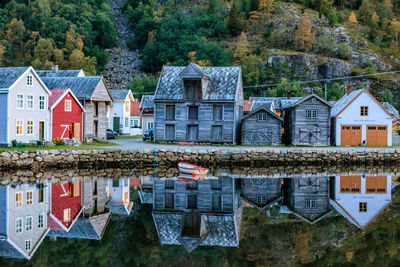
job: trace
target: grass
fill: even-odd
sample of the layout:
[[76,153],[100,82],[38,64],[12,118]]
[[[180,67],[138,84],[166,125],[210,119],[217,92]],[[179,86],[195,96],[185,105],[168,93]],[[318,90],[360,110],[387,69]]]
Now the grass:
[[127,136],[124,136],[121,135],[117,136],[117,139],[141,139],[142,137],[142,135]]
[[55,150],[53,149],[60,150],[85,150],[102,149],[106,147],[112,146],[116,146],[117,144],[109,142],[105,142],[95,141],[91,143],[85,143],[79,146],[75,146],[63,145],[55,146],[49,147],[51,146],[40,147],[32,146],[20,147],[0,148],[0,153],[6,151],[27,151],[48,150]]

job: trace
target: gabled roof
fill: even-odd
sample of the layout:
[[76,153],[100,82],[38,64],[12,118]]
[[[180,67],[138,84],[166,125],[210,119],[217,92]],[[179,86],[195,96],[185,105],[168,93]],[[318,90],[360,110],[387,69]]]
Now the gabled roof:
[[10,87],[17,81],[19,77],[27,71],[30,67],[3,67],[5,68],[0,68],[0,90],[2,89],[6,89]]
[[[241,72],[240,67],[201,67],[196,65],[196,69],[200,69],[202,71],[203,75],[208,77],[209,82],[202,100],[209,100],[232,101],[236,100],[237,91],[239,87]],[[163,68],[158,83],[155,95],[155,100],[184,100],[183,80],[180,74],[190,66],[194,66],[196,64],[191,64],[187,67],[163,66]]]
[[130,116],[140,116],[140,107],[139,109],[141,102],[131,102],[131,112]]
[[111,96],[113,101],[121,101],[125,100],[128,95],[131,94],[132,94],[130,90],[123,89],[121,90],[109,90]]
[[134,202],[128,202],[130,203],[126,206],[122,203],[112,203],[111,201],[107,203],[106,207],[110,210],[111,214],[128,215],[130,215],[132,209],[133,203]]
[[290,107],[294,107],[312,98],[315,98],[324,104],[331,108],[334,107],[331,104],[318,96],[314,94],[311,94],[307,96],[298,101],[291,105],[293,106]]
[[145,108],[154,108],[154,100],[155,96],[153,95],[143,95],[141,100],[139,108],[141,109],[139,110],[143,110]]
[[253,101],[253,103],[250,109],[250,111],[253,111],[260,108],[260,107],[264,107],[267,108],[272,111],[273,110],[275,109],[274,102],[272,101]]
[[364,88],[353,91],[349,94],[344,95],[336,104],[332,109],[331,112],[331,117],[336,117],[340,115],[352,102],[364,92],[368,93],[371,98],[390,116],[392,116],[380,102],[376,100],[374,96],[372,96],[368,90]]
[[208,79],[208,74],[205,72],[203,68],[198,65],[194,63],[190,63],[187,67],[185,67],[179,75],[181,78],[185,79],[202,78],[207,77]]
[[275,108],[275,109],[280,110],[287,108],[288,108],[294,103],[300,100],[303,97],[289,97],[291,98],[285,97],[250,97],[249,99],[253,101],[265,101],[270,102],[270,101],[274,102]]
[[243,112],[249,112],[251,109],[253,101],[251,100],[244,100]]
[[393,116],[396,118],[400,118],[399,111],[389,103],[387,102],[383,102],[382,104],[385,109]]
[[[284,120],[275,113],[271,111],[271,102],[268,103],[266,103],[258,108],[253,110],[247,114],[243,117],[243,120],[262,110],[266,111],[268,113],[273,117],[282,122]],[[254,106],[254,103],[253,104]]]
[[71,90],[79,100],[90,100],[98,84],[101,82],[102,78],[101,76],[89,76],[87,77],[43,77],[42,79],[43,81],[49,89],[70,88]]
[[83,211],[83,207],[82,207],[79,212],[73,220],[71,224],[67,227],[56,217],[51,213],[48,216],[48,226],[51,230],[55,230],[69,232],[72,228],[80,216]]
[[42,78],[43,77],[84,77],[85,75],[82,69],[78,70],[38,70],[36,71],[38,75]]
[[49,106],[51,110],[55,108],[62,99],[63,99],[69,92],[71,95],[75,100],[83,111],[84,111],[84,107],[82,106],[80,102],[73,93],[70,89],[53,89],[49,91],[52,93],[50,97],[49,98]]

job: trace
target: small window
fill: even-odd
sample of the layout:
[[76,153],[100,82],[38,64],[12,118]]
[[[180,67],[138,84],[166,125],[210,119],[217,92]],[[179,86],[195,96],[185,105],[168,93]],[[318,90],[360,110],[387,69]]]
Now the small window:
[[43,184],[40,184],[38,190],[39,188],[38,197],[38,203],[42,203],[44,199],[44,188]]
[[316,201],[314,200],[307,199],[306,202],[306,207],[307,209],[311,209],[316,208]]
[[166,193],[164,196],[165,200],[165,208],[168,209],[173,209],[174,207],[174,194],[170,193]]
[[69,207],[68,209],[64,209],[63,213],[64,215],[64,222],[69,222],[71,219],[71,210]]
[[170,179],[166,179],[165,182],[165,189],[174,189],[174,180]]
[[21,218],[17,218],[16,221],[16,225],[15,232],[17,233],[21,233],[23,228],[22,229],[23,221],[22,223],[23,219]]
[[38,217],[38,228],[43,228],[44,226],[44,215],[42,214],[41,213]]
[[202,95],[202,91],[201,87],[202,83],[200,79],[195,79],[197,80],[184,80],[185,96],[186,99],[194,100],[198,100],[201,99]]
[[27,78],[27,85],[31,86],[33,83],[33,77],[30,75],[28,75]]
[[198,106],[190,106],[188,107],[189,109],[189,120],[198,120]]
[[23,133],[23,121],[21,120],[17,120],[16,123],[16,134],[18,135],[22,135]]
[[148,129],[153,128],[154,124],[154,122],[149,122],[147,123]]
[[33,135],[33,121],[27,121],[27,134],[29,135]]
[[361,106],[360,109],[360,116],[368,116],[368,106]]
[[34,106],[34,96],[32,95],[27,95],[27,109],[29,110],[33,110]]
[[125,101],[124,104],[124,110],[125,112],[129,112],[130,101],[129,103],[129,101]]
[[266,195],[257,195],[257,203],[264,204],[266,203]]
[[307,110],[306,113],[307,119],[312,119],[317,118],[318,114],[317,110]]
[[139,127],[139,120],[135,119],[134,121],[133,119],[133,123],[134,127]]
[[17,192],[16,195],[16,201],[15,206],[17,207],[21,207],[22,205],[22,192]]
[[167,120],[175,120],[175,105],[166,105],[166,109],[165,118]]
[[219,195],[213,195],[212,198],[212,210],[217,211],[223,210],[222,209],[222,197]]
[[33,191],[27,191],[26,194],[26,205],[31,205],[33,202]]
[[214,105],[213,108],[213,120],[222,121],[223,119],[223,106],[221,105]]
[[219,179],[212,179],[211,182],[211,189],[214,190],[221,190],[222,186],[221,179],[217,178]]
[[129,119],[127,116],[125,119],[125,127],[129,127]]
[[39,96],[39,108],[40,110],[44,110],[45,108],[45,96]]
[[72,101],[70,100],[65,100],[65,112],[71,112],[72,110]]
[[359,212],[367,212],[367,202],[359,202]]
[[24,107],[24,95],[22,94],[17,94],[17,109],[23,109]]
[[32,223],[33,219],[30,215],[29,217],[26,217],[26,231],[28,231],[32,230]]
[[267,121],[267,113],[263,112],[262,112],[258,114],[258,121]]
[[25,240],[25,250],[28,250],[26,251],[31,250],[31,242],[33,241],[29,240]]
[[193,194],[189,195],[187,195],[187,208],[192,209],[197,209],[197,195]]
[[114,188],[118,188],[119,186],[119,179],[113,179],[112,182],[112,187]]

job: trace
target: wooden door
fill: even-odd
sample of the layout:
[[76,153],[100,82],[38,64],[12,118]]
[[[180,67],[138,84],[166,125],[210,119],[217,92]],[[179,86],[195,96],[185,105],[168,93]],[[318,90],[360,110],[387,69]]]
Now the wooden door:
[[80,123],[74,123],[73,126],[73,138],[74,138],[79,141],[81,141],[80,132],[81,127]]
[[367,146],[387,146],[387,126],[380,126],[372,125],[368,125],[367,128]]
[[361,176],[341,176],[340,179],[340,192],[343,193],[360,193],[361,191]]
[[44,128],[44,122],[40,121],[42,122],[39,122],[39,139],[40,141],[44,140],[44,131],[45,133]]
[[344,146],[360,146],[361,144],[361,126],[359,125],[342,125],[341,130],[341,145]]
[[387,183],[387,177],[385,176],[367,176],[366,179],[366,193],[386,193]]
[[187,136],[187,140],[190,141],[197,141],[198,135],[198,125],[188,125]]

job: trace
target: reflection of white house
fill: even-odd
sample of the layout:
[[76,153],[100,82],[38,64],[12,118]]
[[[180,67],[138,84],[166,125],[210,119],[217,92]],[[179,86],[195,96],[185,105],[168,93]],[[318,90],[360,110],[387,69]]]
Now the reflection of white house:
[[122,178],[118,179],[108,179],[108,196],[109,200],[106,207],[109,209],[112,214],[129,215],[132,209],[133,203],[130,199],[130,187],[129,189],[130,182],[130,178]]
[[0,187],[0,256],[3,257],[29,259],[33,256],[35,252],[49,231],[47,224],[47,216],[49,204],[48,201],[48,188],[42,185],[30,184],[23,184],[15,187],[7,186]]
[[109,128],[111,128],[115,131],[117,131],[121,134],[126,135],[130,135],[130,126],[131,108],[131,104],[134,100],[131,90],[109,90],[111,96],[113,101],[111,106],[109,120]]
[[361,228],[365,227],[384,211],[384,210],[391,202],[391,176],[336,176],[333,184],[334,192],[333,199],[330,201],[333,207],[342,215],[352,223]]
[[153,202],[153,176],[140,176],[141,183],[139,189],[139,196],[142,204],[152,204]]

